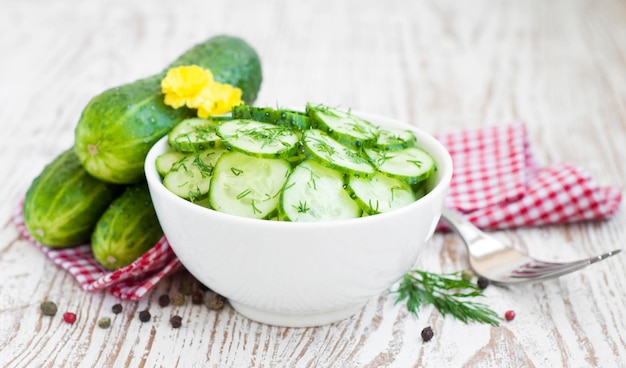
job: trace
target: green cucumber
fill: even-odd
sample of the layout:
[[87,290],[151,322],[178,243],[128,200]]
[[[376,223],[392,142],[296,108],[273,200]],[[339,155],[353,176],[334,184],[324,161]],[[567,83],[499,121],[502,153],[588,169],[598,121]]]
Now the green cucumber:
[[397,129],[390,128],[386,129],[380,129],[376,142],[372,145],[376,148],[380,150],[398,150],[406,148],[413,147],[416,142],[416,138],[414,134],[411,130],[405,129]]
[[252,120],[232,120],[223,123],[218,126],[216,130],[223,143],[227,148],[236,150],[245,154],[265,158],[286,158],[292,156],[298,147],[299,140],[299,136],[290,129],[269,123],[265,123]]
[[312,119],[315,127],[326,132],[332,137],[341,143],[349,146],[357,148],[370,145],[376,140],[378,133],[378,127],[366,120],[353,114],[349,111],[345,111],[327,106],[323,105],[315,105],[307,104],[306,111]]
[[276,109],[265,107],[255,107],[247,105],[239,105],[232,108],[232,117],[238,119],[249,119],[283,126],[299,130],[307,129],[311,127],[311,118],[305,113],[292,110]]
[[[197,153],[187,154],[181,159],[172,164],[169,170],[164,176],[163,181],[163,185],[175,194],[192,202],[196,202],[206,197],[209,191],[211,178],[215,165],[220,156],[227,151],[223,148],[212,148]],[[167,155],[172,152],[162,154]]]
[[358,205],[344,188],[343,174],[335,170],[324,166],[313,160],[305,160],[294,168],[286,183],[280,199],[279,218],[286,221],[308,222],[317,221],[327,221],[341,219],[356,218],[361,216],[361,210]]
[[236,37],[224,36],[216,36],[190,49],[159,74],[108,90],[94,97],[83,110],[75,130],[75,150],[82,164],[91,175],[101,180],[114,183],[129,184],[140,181],[144,178],[143,167],[147,153],[154,143],[167,134],[176,124],[196,113],[186,108],[174,109],[164,104],[160,84],[168,69],[177,66],[194,64],[211,70],[216,81],[233,85],[242,89],[242,99],[247,103],[252,103],[256,98],[262,78],[262,72],[258,55],[246,42]]
[[218,211],[244,217],[261,219],[272,217],[277,211],[279,196],[283,186],[291,170],[290,164],[285,159],[268,159],[249,156],[235,151],[231,151],[222,155],[215,165],[209,191],[209,199],[210,207]]
[[399,179],[411,184],[415,184],[425,180],[435,171],[436,165],[434,160],[428,153],[421,149],[416,147],[412,147],[395,151],[383,151],[371,149],[366,149],[365,153],[380,172],[391,177]]
[[89,242],[93,230],[100,217],[109,205],[123,190],[123,186],[103,182],[91,176],[82,166],[73,149],[69,149],[60,154],[50,163],[41,172],[32,182],[26,193],[23,206],[24,223],[29,232],[38,242],[47,247],[56,248],[72,246]]
[[157,171],[161,177],[164,177],[172,168],[175,163],[185,158],[187,155],[186,153],[175,151],[168,151],[156,157],[155,164]]
[[207,148],[214,147],[219,144],[220,138],[216,132],[216,127],[223,119],[213,118],[206,119],[200,118],[189,118],[184,120],[172,129],[168,135],[168,145],[175,150],[181,152],[196,152]]
[[118,269],[129,265],[155,245],[164,234],[158,221],[147,186],[146,182],[140,182],[126,188],[124,192],[111,203],[98,221],[91,237],[91,244],[94,257],[101,265],[110,270]]
[[303,137],[303,143],[306,150],[310,157],[326,166],[340,171],[344,173],[362,177],[369,177],[375,174],[375,168],[370,164],[367,158],[358,151],[350,147],[346,146],[335,140],[327,134],[317,129],[311,129],[304,132]]
[[351,193],[364,212],[370,215],[388,212],[392,210],[409,204],[415,201],[417,198],[416,194],[408,183],[402,181],[385,175],[381,173],[378,173],[372,177],[367,179],[353,177],[349,177],[348,184],[348,189]]

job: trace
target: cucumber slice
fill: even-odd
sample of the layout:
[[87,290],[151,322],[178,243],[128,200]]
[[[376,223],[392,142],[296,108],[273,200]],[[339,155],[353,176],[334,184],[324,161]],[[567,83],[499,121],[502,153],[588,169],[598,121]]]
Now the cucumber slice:
[[365,152],[374,166],[383,174],[402,180],[410,184],[418,183],[428,178],[434,172],[436,167],[434,159],[428,153],[421,149],[416,147],[412,147],[396,151],[385,151],[370,149],[366,149]]
[[366,214],[370,215],[387,212],[394,209],[407,205],[413,202],[417,199],[416,195],[411,186],[405,182],[385,175],[381,173],[378,173],[371,178],[366,179],[350,177],[348,183],[348,189],[353,193],[356,200]]
[[174,164],[187,156],[186,154],[181,152],[175,151],[168,151],[158,156],[156,160],[155,159],[155,164],[157,171],[161,177],[164,177],[171,169]]
[[289,177],[282,192],[280,204],[280,218],[289,221],[322,221],[360,217],[361,209],[344,188],[343,174],[337,171],[322,165],[312,160],[305,160],[296,167]]
[[172,164],[171,168],[168,173],[164,176],[163,181],[164,186],[177,195],[192,202],[195,202],[207,196],[210,186],[211,176],[213,172],[215,164],[221,155],[227,151],[223,148],[214,148],[197,153],[185,155],[182,159]]
[[266,107],[254,107],[246,105],[239,105],[232,108],[232,116],[236,119],[249,119],[284,126],[289,128],[302,130],[310,128],[311,124],[311,118],[305,113],[297,111],[281,109],[274,109]]
[[358,147],[370,145],[376,141],[378,133],[378,128],[368,121],[352,114],[352,113],[322,105],[313,106],[307,103],[306,110],[312,119],[316,128],[325,131],[335,139],[341,143],[353,147]]
[[342,172],[348,174],[361,177],[369,177],[375,174],[375,168],[369,163],[368,159],[359,152],[338,142],[325,133],[317,129],[311,129],[303,132],[303,144],[308,154],[314,159],[324,165]]
[[411,130],[405,129],[380,129],[378,137],[374,145],[377,149],[386,150],[398,150],[414,146],[416,142],[416,138],[414,134]]
[[211,181],[209,193],[210,207],[218,211],[244,217],[261,219],[272,217],[277,211],[280,192],[291,170],[290,164],[285,159],[268,159],[249,156],[236,151],[232,151],[222,155],[216,164]]
[[190,118],[182,121],[171,130],[168,135],[168,143],[171,148],[180,152],[195,152],[216,146],[219,142],[220,138],[215,131],[216,127],[222,119],[212,119]]
[[266,158],[286,158],[292,155],[298,148],[299,137],[290,129],[269,123],[265,123],[252,120],[233,120],[222,123],[217,129],[217,134],[222,138],[223,142],[226,146],[251,156]]

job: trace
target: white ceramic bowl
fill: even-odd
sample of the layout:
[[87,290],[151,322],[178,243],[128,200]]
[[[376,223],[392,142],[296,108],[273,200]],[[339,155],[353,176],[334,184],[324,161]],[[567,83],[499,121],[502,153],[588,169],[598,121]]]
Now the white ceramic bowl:
[[250,219],[217,212],[191,203],[173,194],[163,186],[155,167],[155,158],[167,149],[166,138],[161,139],[149,152],[144,167],[150,191],[159,220],[172,249],[189,272],[207,287],[228,298],[231,305],[237,312],[253,320],[272,325],[295,327],[323,325],[349,317],[359,312],[368,301],[389,288],[412,268],[436,227],[452,175],[452,161],[446,149],[431,135],[390,119],[356,111],[356,114],[380,126],[403,127],[414,131],[419,145],[434,157],[438,169],[432,181],[433,188],[426,196],[411,204],[387,213],[355,219],[324,222],[297,223]]

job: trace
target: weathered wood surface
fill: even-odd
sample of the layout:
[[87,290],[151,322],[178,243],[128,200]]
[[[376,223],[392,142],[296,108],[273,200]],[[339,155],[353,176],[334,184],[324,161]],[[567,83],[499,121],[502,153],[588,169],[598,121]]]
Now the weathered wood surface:
[[[118,301],[106,292],[87,294],[67,275],[17,234],[10,220],[17,201],[44,165],[73,142],[73,128],[88,99],[105,89],[155,73],[190,46],[220,32],[238,35],[249,41],[262,56],[265,77],[258,104],[300,105],[308,101],[324,102],[395,117],[434,133],[525,120],[536,156],[544,163],[570,162],[586,168],[600,184],[625,186],[626,170],[626,2],[614,0],[494,1],[285,1],[156,1],[2,0],[0,10],[0,179],[0,366],[17,367],[226,367],[325,367],[626,367],[626,256],[622,255],[558,280],[508,289],[490,287],[485,301],[498,311],[514,309],[518,318],[499,327],[465,325],[426,307],[416,319],[386,294],[374,299],[354,318],[319,328],[293,329],[266,326],[244,319],[227,306],[217,313],[200,306],[158,308],[157,296],[177,288],[181,277],[168,278],[141,302],[122,302],[126,311],[114,317],[111,329],[101,329],[95,324],[100,316],[111,316],[110,307]],[[623,208],[612,221],[504,231],[497,233],[543,258],[570,260],[624,246],[626,242],[625,215]],[[465,250],[456,236],[437,234],[416,267],[433,271],[456,271],[467,267]],[[58,302],[61,311],[76,311],[79,317],[75,325],[40,316],[39,303],[46,298]],[[419,332],[427,325],[434,326],[435,339],[423,344]],[[167,319],[175,312],[183,316],[183,328],[171,329]],[[135,314],[149,306],[154,320],[142,324]]]

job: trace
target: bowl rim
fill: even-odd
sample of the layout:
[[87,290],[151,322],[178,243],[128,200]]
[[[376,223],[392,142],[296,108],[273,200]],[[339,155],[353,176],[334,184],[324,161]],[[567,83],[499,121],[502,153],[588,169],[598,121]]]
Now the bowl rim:
[[[440,141],[433,135],[423,130],[396,119],[375,114],[356,110],[351,110],[353,114],[363,118],[377,126],[390,124],[395,127],[409,129],[417,133],[418,146],[422,147],[419,142],[427,141],[427,146],[436,148],[438,154],[434,157],[438,170],[442,170],[438,182],[427,194],[410,204],[395,209],[391,211],[374,215],[355,218],[326,221],[305,222],[275,221],[263,219],[248,218],[218,211],[195,204],[178,196],[170,191],[162,184],[162,180],[156,169],[155,161],[157,156],[157,152],[167,148],[167,135],[159,139],[149,150],[144,163],[145,176],[151,191],[156,191],[156,193],[177,202],[181,205],[188,207],[192,211],[198,211],[210,216],[223,217],[231,221],[239,221],[243,224],[273,226],[279,229],[285,227],[317,228],[329,226],[339,226],[343,224],[364,223],[371,221],[377,221],[392,216],[400,216],[406,212],[411,212],[413,208],[427,205],[428,198],[435,196],[445,195],[451,182],[453,171],[453,163],[450,153]],[[431,151],[427,149],[428,154],[433,155]]]

